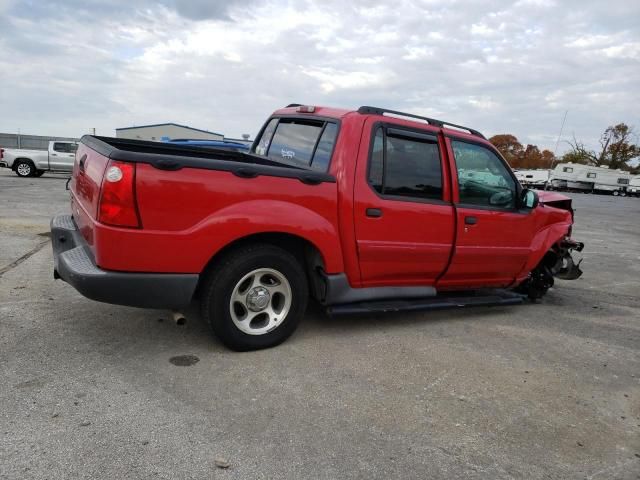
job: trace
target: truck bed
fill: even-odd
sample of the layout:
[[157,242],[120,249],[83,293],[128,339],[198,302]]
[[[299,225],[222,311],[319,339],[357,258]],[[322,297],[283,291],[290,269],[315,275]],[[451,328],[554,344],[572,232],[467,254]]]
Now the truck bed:
[[[163,143],[103,137],[85,136],[81,141],[70,186],[73,218],[95,260],[96,265],[104,270],[167,273],[200,273],[216,252],[240,236],[273,231],[297,231],[303,228],[309,242],[322,245],[336,255],[327,265],[338,270],[342,263],[337,233],[337,183],[333,175],[282,164],[249,153],[171,145]],[[100,195],[104,173],[110,161],[135,163],[135,195],[140,223],[138,229],[105,225],[99,221]],[[126,248],[117,248],[126,241]]]
[[179,170],[186,167],[213,170],[229,171],[240,177],[251,178],[260,175],[300,179],[304,183],[315,184],[325,182],[336,182],[332,175],[274,161],[264,157],[245,152],[231,151],[224,149],[196,147],[149,141],[85,135],[81,138],[81,143],[104,156],[114,160],[149,164],[156,168],[163,170]]

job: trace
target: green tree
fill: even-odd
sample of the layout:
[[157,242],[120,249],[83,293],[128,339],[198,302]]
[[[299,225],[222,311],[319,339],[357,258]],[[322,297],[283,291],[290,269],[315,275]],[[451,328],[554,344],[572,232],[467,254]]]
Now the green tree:
[[610,168],[615,169],[621,168],[630,169],[629,162],[634,159],[640,156],[640,145],[631,143],[634,137],[633,129],[623,123],[617,125],[608,127],[605,131],[600,141],[603,148],[604,155],[601,156],[601,161],[604,161]]
[[584,144],[575,138],[569,142],[572,149],[561,158],[563,162],[581,163],[602,166],[607,166],[612,169],[619,169],[632,170],[630,162],[640,156],[640,145],[635,144],[633,141],[636,137],[632,128],[623,123],[613,126],[609,126],[602,134],[600,140],[600,148],[598,152],[586,148]]

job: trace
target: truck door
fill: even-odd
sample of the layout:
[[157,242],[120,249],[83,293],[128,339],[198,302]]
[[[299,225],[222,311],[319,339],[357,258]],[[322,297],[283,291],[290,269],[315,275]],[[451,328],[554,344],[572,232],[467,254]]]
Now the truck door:
[[454,210],[450,198],[448,169],[443,169],[442,139],[438,137],[438,129],[415,129],[400,124],[376,122],[374,117],[366,121],[357,164],[354,192],[354,224],[362,286],[403,285],[432,285],[448,264],[454,240]]
[[75,158],[75,153],[77,149],[77,144],[73,142],[51,142],[49,148],[49,170],[72,172]]
[[519,210],[517,198],[520,189],[514,175],[504,161],[490,148],[479,143],[472,143],[466,139],[446,138],[449,156],[453,158],[454,196],[457,215],[456,247],[452,261],[446,273],[438,282],[438,287],[480,287],[491,286],[500,287],[509,285],[524,267],[530,254],[535,220],[531,210]]

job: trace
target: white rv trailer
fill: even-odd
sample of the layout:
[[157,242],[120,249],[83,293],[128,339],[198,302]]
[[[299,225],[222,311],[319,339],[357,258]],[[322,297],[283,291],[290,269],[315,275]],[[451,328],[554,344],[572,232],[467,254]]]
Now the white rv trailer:
[[621,170],[612,170],[605,166],[593,166],[581,164],[567,163],[562,163],[557,165],[551,173],[549,182],[552,189],[561,190],[574,190],[586,192],[594,192],[611,193],[614,195],[626,195],[627,187],[632,177],[629,172]]
[[627,194],[633,196],[640,196],[640,175],[639,175],[632,177],[627,188]]
[[550,171],[547,169],[532,169],[528,170],[514,170],[515,175],[521,185],[528,187],[534,187],[543,188],[548,181],[550,176]]

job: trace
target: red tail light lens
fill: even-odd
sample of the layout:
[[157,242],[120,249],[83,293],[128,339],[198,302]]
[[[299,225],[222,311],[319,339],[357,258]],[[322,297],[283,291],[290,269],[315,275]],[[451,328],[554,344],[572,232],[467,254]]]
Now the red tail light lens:
[[121,227],[140,228],[141,224],[138,212],[135,191],[135,164],[110,160],[105,171],[102,182],[101,190],[101,194],[98,219],[101,223]]
[[0,159],[2,159],[4,154],[4,149],[0,148]]

